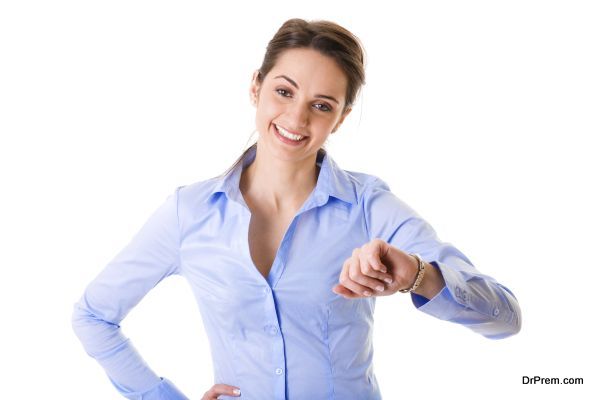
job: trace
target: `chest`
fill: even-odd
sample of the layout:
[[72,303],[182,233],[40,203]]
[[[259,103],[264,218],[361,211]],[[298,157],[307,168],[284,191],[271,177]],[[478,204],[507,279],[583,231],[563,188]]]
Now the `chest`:
[[213,207],[197,214],[196,219],[183,219],[180,252],[181,272],[190,283],[197,298],[213,311],[219,311],[220,318],[230,319],[233,308],[243,310],[253,304],[258,305],[271,300],[270,291],[276,292],[282,302],[299,314],[311,304],[320,307],[338,298],[346,300],[330,290],[338,281],[345,260],[351,256],[354,248],[361,246],[369,240],[362,215],[354,215],[339,207],[316,207],[300,212],[292,210],[285,216],[268,209],[263,212],[255,203],[248,204],[249,213],[232,202],[230,207]]
[[275,257],[286,231],[291,223],[293,218],[293,214],[275,215],[270,215],[267,213],[253,212],[250,221],[248,235],[248,243],[251,257],[256,267],[266,279],[274,261]]

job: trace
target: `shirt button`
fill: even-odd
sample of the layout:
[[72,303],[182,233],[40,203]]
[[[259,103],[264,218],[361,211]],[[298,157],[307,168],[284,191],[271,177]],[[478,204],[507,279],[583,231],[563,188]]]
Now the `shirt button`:
[[280,368],[277,368],[275,371],[275,372],[277,375],[281,375],[283,372],[284,371]]
[[263,293],[266,295],[269,294],[270,290],[268,287],[266,287],[263,289]]
[[494,308],[493,313],[494,316],[498,316],[500,312],[498,308]]
[[266,332],[274,336],[277,335],[278,331],[278,329],[276,326],[270,325],[266,325],[264,328],[265,332]]
[[462,300],[463,300],[462,296],[462,292],[460,288],[458,286],[456,287],[455,288],[455,293],[456,297]]

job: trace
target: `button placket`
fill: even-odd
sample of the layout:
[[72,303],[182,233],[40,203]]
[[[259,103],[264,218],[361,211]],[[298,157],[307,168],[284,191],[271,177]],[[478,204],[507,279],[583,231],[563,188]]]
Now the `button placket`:
[[265,318],[265,323],[263,327],[264,334],[271,339],[270,343],[271,347],[271,364],[276,387],[274,392],[279,393],[273,398],[285,400],[286,380],[281,378],[284,373],[284,369],[277,366],[285,366],[286,364],[283,337],[280,330],[277,309],[277,304],[275,300],[275,291],[269,286],[263,286],[262,290],[263,295]]

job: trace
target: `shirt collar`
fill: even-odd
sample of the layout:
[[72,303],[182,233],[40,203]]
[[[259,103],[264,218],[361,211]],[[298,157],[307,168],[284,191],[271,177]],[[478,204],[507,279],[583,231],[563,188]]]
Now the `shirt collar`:
[[[321,167],[318,175],[314,198],[315,206],[325,205],[330,195],[349,204],[357,204],[357,198],[355,188],[348,173],[340,168],[330,155],[325,149],[320,149],[317,155],[316,163]],[[239,185],[242,170],[252,162],[256,156],[257,147],[254,144],[249,150],[241,162],[231,170],[226,173],[216,178],[216,183],[208,198],[209,200],[217,193],[225,193],[229,199],[243,203]]]

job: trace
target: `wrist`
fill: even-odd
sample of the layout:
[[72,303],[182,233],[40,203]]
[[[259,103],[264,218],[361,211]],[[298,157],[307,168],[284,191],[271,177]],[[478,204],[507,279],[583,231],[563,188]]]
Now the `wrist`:
[[423,280],[417,289],[413,290],[415,294],[418,294],[428,299],[432,298],[440,292],[445,286],[445,282],[441,273],[439,269],[433,265],[429,263],[425,263],[425,271]]
[[426,268],[425,263],[422,259],[419,254],[410,253],[411,258],[414,258],[417,264],[417,270],[414,279],[410,287],[398,290],[402,293],[406,293],[415,292],[420,286],[425,276]]

